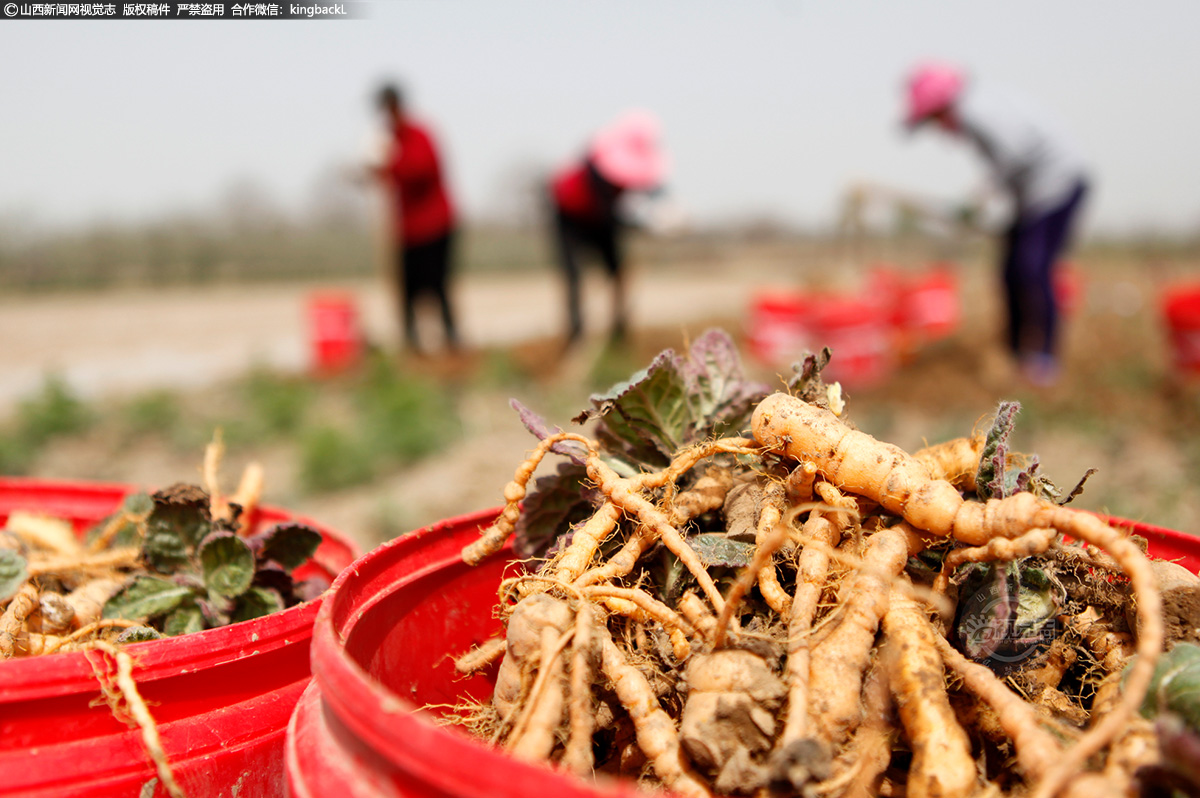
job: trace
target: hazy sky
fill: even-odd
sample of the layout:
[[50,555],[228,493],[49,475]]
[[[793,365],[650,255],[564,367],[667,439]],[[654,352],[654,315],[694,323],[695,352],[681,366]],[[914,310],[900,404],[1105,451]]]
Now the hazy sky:
[[972,151],[929,132],[909,138],[900,132],[901,80],[913,60],[931,56],[963,62],[978,76],[1024,93],[1055,113],[1096,166],[1097,191],[1088,216],[1091,229],[1199,228],[1200,218],[1200,4],[1194,0],[970,0],[823,0],[377,0],[368,20],[315,22],[77,22],[0,21],[0,211],[50,223],[139,218],[212,207],[237,180],[257,183],[284,203],[307,202],[321,170],[358,158],[375,121],[369,99],[380,78],[396,76],[408,87],[412,108],[440,133],[454,189],[467,215],[490,213],[506,201],[513,173],[530,166],[550,167],[575,153],[589,133],[623,108],[642,105],[659,113],[674,165],[670,187],[673,197],[700,220],[768,214],[806,225],[831,221],[849,181],[865,179],[949,199],[981,183],[984,171]]

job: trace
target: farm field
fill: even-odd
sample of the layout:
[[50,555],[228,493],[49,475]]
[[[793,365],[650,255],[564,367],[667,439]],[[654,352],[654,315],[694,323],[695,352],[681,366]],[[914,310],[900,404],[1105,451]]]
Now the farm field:
[[[232,482],[245,461],[260,459],[267,469],[266,498],[345,530],[368,547],[408,529],[499,503],[501,489],[532,440],[507,405],[513,396],[562,426],[587,405],[587,396],[643,366],[664,346],[680,347],[711,325],[725,327],[744,346],[750,304],[757,294],[809,287],[856,290],[865,271],[840,255],[742,241],[694,261],[680,255],[652,267],[648,258],[637,259],[632,286],[634,333],[626,346],[614,349],[605,341],[607,288],[598,281],[588,286],[586,314],[594,336],[562,358],[555,336],[562,322],[557,276],[546,270],[466,273],[456,287],[467,350],[454,358],[401,356],[394,351],[390,293],[381,281],[368,278],[10,296],[0,302],[0,338],[22,344],[0,348],[0,417],[17,418],[51,374],[98,419],[71,434],[53,436],[23,461],[21,471],[40,478],[128,481],[150,486],[197,477],[203,444],[220,425],[227,440],[225,478]],[[1200,497],[1193,484],[1200,471],[1200,384],[1174,373],[1157,303],[1162,287],[1197,273],[1194,259],[1096,251],[1076,257],[1077,291],[1066,325],[1065,374],[1053,389],[1034,389],[1017,379],[998,344],[999,310],[984,252],[957,261],[963,316],[953,335],[907,352],[887,379],[873,386],[847,386],[850,417],[861,429],[910,449],[967,432],[1003,398],[1022,402],[1016,437],[1019,449],[1039,454],[1044,473],[1068,488],[1095,467],[1078,505],[1169,527],[1200,532]],[[345,397],[358,376],[311,377],[306,305],[314,293],[333,289],[354,296],[367,339],[377,350],[373,366],[444,397],[458,412],[418,456],[389,460],[369,474],[323,482],[304,478],[305,458],[320,460],[320,451],[301,451],[314,426],[347,425],[359,407]],[[237,397],[244,395],[247,379],[275,381],[282,396],[302,394],[310,409],[271,432],[254,429]],[[776,367],[755,361],[742,346],[753,374],[776,384]],[[158,425],[130,420],[169,405],[171,421]]]

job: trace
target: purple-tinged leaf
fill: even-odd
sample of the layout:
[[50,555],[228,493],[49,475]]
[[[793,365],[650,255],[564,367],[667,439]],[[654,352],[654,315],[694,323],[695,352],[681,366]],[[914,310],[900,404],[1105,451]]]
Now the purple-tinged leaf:
[[277,562],[289,571],[297,568],[313,556],[322,541],[322,534],[310,525],[293,521],[279,523],[246,539],[247,543],[255,554],[258,560]]
[[[510,402],[510,406],[516,410],[523,425],[536,437],[540,440],[544,440],[557,433],[563,431],[556,426],[553,430],[544,418],[513,397]],[[587,450],[584,445],[576,441],[559,441],[551,449],[554,453],[568,457],[580,466],[586,464]]]
[[771,390],[766,384],[746,379],[737,348],[732,338],[723,330],[711,329],[699,337],[691,346],[687,360],[682,363],[682,372],[685,378],[694,421],[690,442],[712,436],[739,431],[748,425],[753,409]]
[[542,557],[561,535],[567,533],[573,524],[588,517],[593,512],[593,504],[589,499],[593,492],[586,487],[586,470],[572,463],[562,462],[554,474],[538,478],[524,501],[522,512],[515,529],[514,548],[520,558]]
[[1006,495],[1005,475],[1007,458],[1009,449],[1008,442],[1015,423],[1015,417],[1020,409],[1020,403],[1006,401],[1000,403],[996,416],[987,434],[980,458],[980,464],[976,475],[977,493],[981,499],[1002,498]]

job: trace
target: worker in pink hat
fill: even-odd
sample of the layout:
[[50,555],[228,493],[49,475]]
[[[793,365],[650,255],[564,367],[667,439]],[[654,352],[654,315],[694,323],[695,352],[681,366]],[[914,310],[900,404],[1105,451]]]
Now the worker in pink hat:
[[929,122],[953,136],[972,141],[1013,203],[1013,217],[1004,237],[1002,272],[1008,311],[1008,344],[1026,378],[1035,385],[1051,385],[1059,374],[1059,312],[1054,290],[1054,268],[1067,246],[1088,189],[1087,168],[1076,149],[1048,118],[1021,100],[969,77],[959,67],[928,62],[915,68],[908,79],[906,123],[910,130]]
[[594,136],[582,158],[562,168],[552,176],[549,187],[558,257],[566,281],[568,320],[567,345],[577,342],[582,335],[583,325],[580,294],[581,272],[580,256],[587,252],[598,257],[612,280],[613,298],[612,338],[617,341],[627,334],[626,290],[621,243],[621,229],[626,223],[620,212],[620,201],[627,192],[657,190],[666,174],[667,162],[660,145],[659,123],[654,116],[644,111],[629,111]]

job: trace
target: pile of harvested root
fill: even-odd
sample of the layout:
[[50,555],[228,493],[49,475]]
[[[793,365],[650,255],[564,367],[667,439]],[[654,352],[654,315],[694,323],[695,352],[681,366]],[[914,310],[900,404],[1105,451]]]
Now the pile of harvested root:
[[114,513],[77,537],[72,522],[38,511],[14,511],[0,529],[0,659],[55,653],[185,634],[270,614],[319,595],[329,586],[324,578],[296,581],[290,572],[308,559],[322,540],[319,531],[301,523],[281,523],[256,533],[245,522],[255,513],[262,487],[261,469],[252,463],[232,497],[222,494],[216,482],[221,446],[213,444],[206,453],[206,488],[180,483],[150,494],[129,494]]
[[[1194,613],[1200,580],[1180,567],[1150,561],[1141,542],[1091,514],[1064,507],[1062,494],[1037,475],[1036,461],[1005,450],[1014,407],[1004,405],[990,431],[909,455],[846,424],[838,390],[821,386],[811,359],[791,393],[761,394],[713,377],[730,369],[723,339],[710,337],[694,346],[690,359],[667,356],[606,397],[594,397],[599,428],[594,437],[552,431],[523,407],[523,420],[543,439],[503,492],[507,504],[497,522],[462,553],[472,565],[498,552],[515,531],[518,553],[532,557],[526,574],[503,582],[499,604],[507,635],[459,658],[464,673],[500,660],[492,703],[470,710],[467,725],[521,759],[552,763],[589,779],[601,774],[631,777],[684,795],[923,796],[1017,795],[1092,796],[1195,794],[1200,787],[1173,765],[1161,724],[1143,716],[1164,708],[1160,652],[1197,631],[1195,615],[1164,625],[1163,596],[1173,613]],[[580,503],[559,518],[557,532],[537,529],[573,488]],[[750,409],[752,437],[711,434],[739,423],[735,405]],[[569,458],[555,475],[532,481],[538,464],[552,451]],[[668,384],[688,405],[664,404]],[[713,413],[726,415],[716,427],[698,422]],[[697,438],[661,457],[669,442]]]

